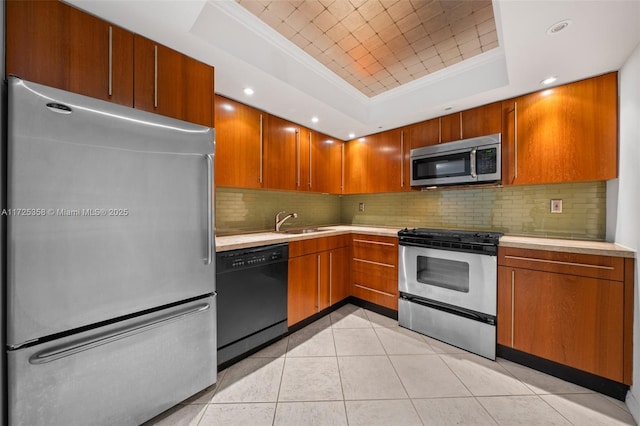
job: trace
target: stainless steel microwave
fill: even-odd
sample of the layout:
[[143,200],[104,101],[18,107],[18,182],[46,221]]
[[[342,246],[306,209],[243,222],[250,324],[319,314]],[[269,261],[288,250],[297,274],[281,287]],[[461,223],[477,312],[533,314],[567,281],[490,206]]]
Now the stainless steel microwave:
[[410,154],[411,186],[432,186],[497,182],[501,180],[501,134],[496,134],[412,149]]

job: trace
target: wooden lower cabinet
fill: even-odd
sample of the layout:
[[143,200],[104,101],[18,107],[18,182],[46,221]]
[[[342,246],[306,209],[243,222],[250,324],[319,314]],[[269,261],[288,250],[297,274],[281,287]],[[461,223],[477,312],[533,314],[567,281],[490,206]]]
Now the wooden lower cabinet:
[[625,259],[612,257],[561,253],[500,247],[498,259],[498,344],[629,385],[631,380],[630,361],[632,355],[627,340],[631,338],[632,318],[632,308],[625,299],[633,296],[633,276],[625,273]]
[[356,297],[394,310],[398,310],[398,239],[394,237],[375,236],[359,234],[352,234],[352,283],[351,294]]
[[348,265],[349,256],[348,235],[320,238],[298,241],[289,243],[288,309],[288,326],[293,325],[348,297],[349,270]]

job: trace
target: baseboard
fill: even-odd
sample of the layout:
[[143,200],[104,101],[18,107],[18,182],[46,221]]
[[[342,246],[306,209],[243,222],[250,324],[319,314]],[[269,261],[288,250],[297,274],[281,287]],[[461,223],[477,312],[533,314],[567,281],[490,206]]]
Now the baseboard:
[[634,389],[633,385],[627,395],[625,402],[628,408],[636,423],[640,423],[640,403],[634,394],[635,387]]
[[497,356],[526,366],[564,380],[598,392],[604,394],[624,402],[630,386],[599,376],[539,357],[501,345],[497,345]]
[[398,311],[379,305],[373,303],[353,296],[349,296],[346,300],[347,302],[352,304],[374,312],[396,320],[398,319]]

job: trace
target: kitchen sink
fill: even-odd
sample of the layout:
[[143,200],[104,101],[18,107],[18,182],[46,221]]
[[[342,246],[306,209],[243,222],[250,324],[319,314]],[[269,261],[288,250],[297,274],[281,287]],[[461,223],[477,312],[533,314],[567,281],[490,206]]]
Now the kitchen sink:
[[321,229],[313,227],[309,228],[300,228],[283,230],[279,231],[279,233],[292,234],[302,234],[315,233],[320,232],[331,231],[332,229],[325,228]]

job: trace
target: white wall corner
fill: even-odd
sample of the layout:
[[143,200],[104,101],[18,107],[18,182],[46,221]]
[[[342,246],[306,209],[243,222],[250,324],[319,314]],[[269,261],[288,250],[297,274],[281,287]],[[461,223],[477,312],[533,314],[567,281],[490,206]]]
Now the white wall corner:
[[[640,161],[640,100],[640,45],[638,45],[621,68],[619,74],[619,177],[618,181],[616,215],[614,237],[615,242],[637,251],[640,247],[640,223],[637,218],[640,217],[640,195],[637,190],[640,185],[640,170],[637,166]],[[632,380],[634,384],[627,395],[626,402],[629,409],[636,422],[640,422],[640,290],[638,286],[638,262],[636,258],[635,275],[633,337],[633,369]],[[609,219],[607,219],[607,232],[609,232]]]

